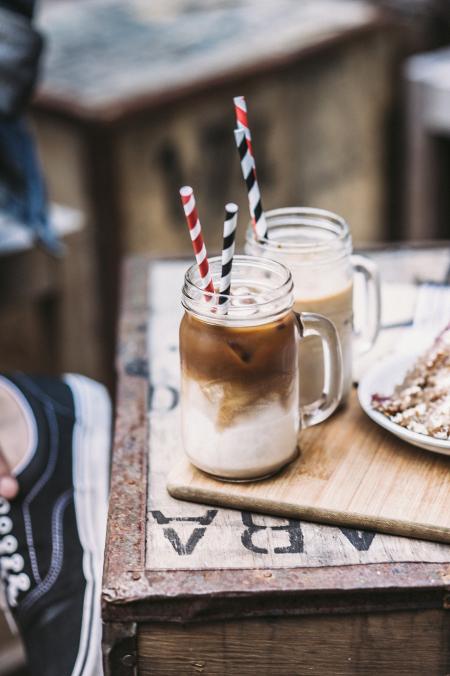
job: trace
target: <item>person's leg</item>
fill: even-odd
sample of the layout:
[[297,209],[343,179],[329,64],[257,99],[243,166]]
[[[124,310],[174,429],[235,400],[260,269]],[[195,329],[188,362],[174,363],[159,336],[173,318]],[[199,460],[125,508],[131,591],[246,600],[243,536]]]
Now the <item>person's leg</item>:
[[9,443],[9,433],[0,432],[7,458],[14,468],[20,490],[16,500],[0,499],[0,566],[7,602],[23,636],[31,673],[35,676],[98,676],[102,673],[100,650],[100,589],[108,481],[110,428],[110,407],[108,395],[102,386],[80,376],[69,376],[65,379],[44,379],[18,375],[0,379],[4,394],[0,399],[0,430],[12,429],[17,421],[18,438],[14,444]]
[[7,500],[11,500],[16,497],[19,489],[17,481],[11,472],[11,469],[5,458],[2,448],[0,446],[0,497],[6,498]]
[[28,449],[32,442],[32,426],[27,418],[20,400],[24,396],[8,380],[0,376],[0,496],[9,499],[15,498],[18,490],[18,483],[12,472],[24,459]]

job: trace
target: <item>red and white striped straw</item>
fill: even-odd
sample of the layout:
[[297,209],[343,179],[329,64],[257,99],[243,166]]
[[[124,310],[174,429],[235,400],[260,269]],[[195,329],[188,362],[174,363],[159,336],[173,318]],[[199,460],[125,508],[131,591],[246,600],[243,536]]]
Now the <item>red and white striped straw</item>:
[[[204,290],[212,294],[216,293],[215,291],[208,262],[206,248],[203,239],[202,232],[193,191],[192,187],[186,185],[180,189],[180,194],[192,242],[194,252],[203,284]],[[206,297],[209,301],[213,299],[213,295]]]

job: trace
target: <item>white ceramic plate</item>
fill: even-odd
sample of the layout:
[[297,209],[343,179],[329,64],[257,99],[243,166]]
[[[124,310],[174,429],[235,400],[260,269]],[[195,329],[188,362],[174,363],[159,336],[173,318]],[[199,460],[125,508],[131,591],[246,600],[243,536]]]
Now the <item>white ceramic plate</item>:
[[390,395],[396,385],[402,381],[408,369],[417,357],[417,353],[404,355],[391,355],[373,366],[361,379],[358,389],[358,395],[361,406],[367,415],[374,421],[404,441],[429,451],[450,455],[450,441],[437,439],[429,436],[410,431],[395,423],[381,413],[373,409],[371,399],[373,394]]

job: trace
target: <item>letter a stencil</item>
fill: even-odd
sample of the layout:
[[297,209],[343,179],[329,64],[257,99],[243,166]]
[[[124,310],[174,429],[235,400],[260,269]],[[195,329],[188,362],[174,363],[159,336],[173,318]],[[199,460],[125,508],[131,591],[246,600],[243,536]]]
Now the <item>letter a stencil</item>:
[[176,553],[180,556],[192,555],[198,543],[204,537],[207,527],[213,522],[218,510],[207,510],[205,515],[193,517],[188,516],[182,517],[168,517],[158,510],[151,511],[153,517],[158,524],[166,526],[177,523],[182,528],[182,523],[197,523],[202,527],[195,527],[187,538],[183,541],[179,533],[174,527],[164,527],[163,532],[164,536],[171,544]]

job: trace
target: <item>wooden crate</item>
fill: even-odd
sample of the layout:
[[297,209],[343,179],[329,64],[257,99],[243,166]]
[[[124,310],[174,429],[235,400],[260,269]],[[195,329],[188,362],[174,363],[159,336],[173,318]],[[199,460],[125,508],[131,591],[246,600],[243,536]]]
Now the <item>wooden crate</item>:
[[[338,528],[174,501],[166,492],[167,473],[180,450],[177,446],[178,391],[177,386],[177,293],[167,288],[167,278],[180,275],[179,261],[157,262],[145,257],[130,258],[125,265],[117,365],[119,380],[111,494],[103,588],[104,650],[107,675],[164,674],[329,674],[438,675],[450,672],[449,624],[450,546],[344,528]],[[381,265],[382,277],[388,281],[409,282],[418,277],[442,282],[450,264],[450,245],[445,248],[391,249],[372,254]]]
[[91,234],[83,214],[78,211],[57,205],[51,205],[52,224],[65,249],[64,255],[59,258],[51,255],[42,248],[36,246],[30,230],[23,225],[12,222],[2,223],[2,240],[0,246],[0,371],[7,372],[18,370],[51,374],[56,374],[66,371],[75,371],[110,384],[103,348],[99,335],[101,324],[100,303]]

